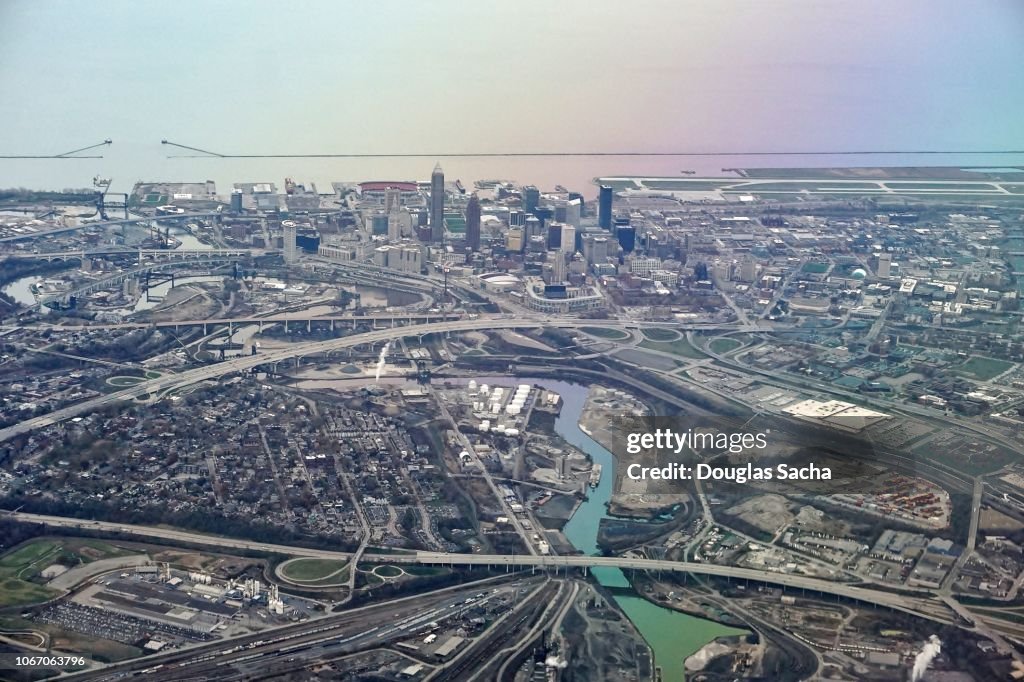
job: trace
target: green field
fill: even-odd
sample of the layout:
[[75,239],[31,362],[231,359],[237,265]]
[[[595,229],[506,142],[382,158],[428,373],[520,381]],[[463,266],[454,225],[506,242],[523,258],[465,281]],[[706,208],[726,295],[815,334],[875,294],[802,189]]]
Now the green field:
[[675,340],[680,338],[680,333],[674,330],[662,328],[648,328],[643,330],[643,334],[646,339],[657,342],[665,342]]
[[618,340],[623,340],[629,337],[628,333],[618,329],[598,327],[585,327],[580,330],[590,335],[602,338]]
[[743,345],[740,341],[730,338],[717,338],[710,341],[709,348],[713,353],[723,354],[736,349]]
[[681,338],[674,341],[663,342],[646,340],[640,343],[640,347],[643,348],[669,353],[692,359],[701,359],[707,356],[696,348],[685,338]]
[[814,274],[824,274],[828,269],[830,264],[823,262],[812,261],[804,264],[801,271]]
[[347,577],[347,561],[310,558],[302,558],[287,562],[281,567],[281,574],[288,579],[297,582],[313,584],[324,581],[331,583],[340,583],[345,581]]
[[397,577],[403,574],[403,570],[393,565],[381,565],[373,568],[373,572],[380,577],[392,578]]
[[52,540],[31,541],[0,558],[0,606],[20,605],[40,602],[56,596],[56,592],[30,580],[37,575],[62,554],[62,547],[60,543]]
[[996,359],[979,356],[972,356],[960,366],[955,368],[957,372],[969,375],[983,381],[987,381],[1012,368],[1015,364],[1010,362]]
[[115,376],[107,379],[106,381],[108,385],[119,387],[129,387],[134,386],[145,381],[145,379],[141,377],[125,376]]

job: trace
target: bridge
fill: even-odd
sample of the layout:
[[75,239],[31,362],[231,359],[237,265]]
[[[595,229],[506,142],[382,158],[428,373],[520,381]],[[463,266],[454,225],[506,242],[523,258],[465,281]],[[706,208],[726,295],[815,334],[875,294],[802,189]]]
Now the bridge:
[[454,320],[462,317],[462,313],[382,313],[359,315],[335,315],[313,316],[299,312],[291,315],[279,314],[260,317],[218,318],[145,322],[132,322],[74,325],[25,325],[25,329],[44,329],[66,331],[82,331],[102,329],[149,329],[191,327],[202,326],[206,335],[210,326],[227,326],[230,334],[236,326],[255,325],[262,331],[266,325],[284,324],[286,332],[290,323],[305,324],[310,331],[313,323],[329,323],[332,330],[339,324],[353,323],[404,322],[410,323]]
[[67,291],[44,298],[39,302],[38,306],[46,306],[58,302],[67,304],[71,297],[79,297],[96,291],[100,291],[117,285],[146,273],[164,270],[173,267],[230,261],[251,253],[245,250],[219,249],[221,250],[197,250],[192,252],[200,255],[184,255],[179,259],[170,259],[160,262],[146,263],[105,278],[86,283]]
[[[501,555],[461,554],[421,551],[407,554],[363,554],[365,561],[380,563],[455,566],[506,567],[510,570],[524,568],[563,569],[578,568],[588,571],[596,568],[677,572],[778,585],[785,588],[806,590],[823,594],[828,594],[902,611],[942,623],[957,624],[958,618],[945,601],[937,597],[901,594],[882,590],[868,584],[857,585],[794,574],[713,564],[650,559],[624,556],[597,556],[575,555],[562,556],[521,554]],[[29,523],[41,523],[49,526],[111,532],[175,541],[205,546],[277,553],[287,556],[311,557],[338,560],[351,560],[351,553],[274,544],[257,541],[214,536],[183,530],[28,513],[16,511],[4,515]]]
[[159,260],[172,260],[177,259],[227,256],[244,257],[255,257],[280,254],[281,250],[269,249],[248,249],[242,248],[230,249],[134,249],[123,247],[109,247],[84,250],[31,253],[14,253],[0,254],[2,258],[12,260],[41,260],[50,261],[78,259],[83,260],[88,257],[109,256],[135,257],[139,263],[146,259]]
[[0,243],[15,242],[47,237],[59,234],[92,228],[103,228],[127,225],[153,221],[170,220],[183,220],[187,219],[216,217],[220,216],[221,212],[202,212],[200,213],[184,213],[175,215],[159,216],[151,216],[117,220],[87,222],[72,226],[67,226],[4,237],[0,237]]

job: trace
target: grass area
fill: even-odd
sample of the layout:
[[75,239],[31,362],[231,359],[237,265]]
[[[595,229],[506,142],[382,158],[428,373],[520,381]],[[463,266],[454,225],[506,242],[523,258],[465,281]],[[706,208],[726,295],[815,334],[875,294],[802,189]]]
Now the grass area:
[[804,264],[801,271],[816,274],[820,274],[825,273],[828,269],[830,265],[826,262],[820,262],[812,261]]
[[951,191],[962,190],[995,190],[994,186],[988,183],[981,183],[977,184],[971,183],[943,182],[912,182],[886,181],[885,186],[894,190],[947,190]]
[[741,342],[732,338],[717,338],[710,341],[709,348],[712,352],[720,354],[726,353],[742,346]]
[[619,329],[598,327],[584,327],[580,330],[590,335],[602,338],[618,340],[623,340],[629,337],[629,334]]
[[106,381],[108,385],[119,387],[128,387],[137,385],[145,381],[145,379],[141,377],[123,376],[115,376],[107,379]]
[[1010,362],[996,359],[979,356],[972,356],[965,362],[954,370],[957,372],[970,375],[982,381],[987,381],[1012,368],[1015,364]]
[[697,359],[701,359],[707,356],[696,348],[685,338],[681,338],[674,341],[665,342],[661,342],[646,340],[640,343],[639,347],[673,354],[688,358]]
[[341,575],[333,576],[347,566],[347,561],[313,558],[303,558],[285,563],[281,569],[281,574],[288,579],[296,582],[311,583],[322,581],[330,576],[329,582],[340,582],[345,579]]
[[823,189],[834,190],[858,190],[881,191],[877,183],[865,182],[836,182],[828,180],[812,180],[803,182],[797,181],[770,183],[772,182],[752,182],[748,185],[737,186],[733,191],[744,190],[753,194],[759,191],[815,191]]
[[675,340],[680,337],[680,333],[674,330],[662,328],[648,328],[643,330],[643,334],[646,339],[657,342],[665,342]]
[[400,576],[403,572],[402,569],[392,565],[382,565],[374,568],[373,570],[378,576],[391,578]]
[[645,187],[655,190],[674,191],[712,191],[726,185],[735,184],[735,181],[726,179],[721,181],[696,180],[690,181],[682,179],[644,179],[643,183]]
[[60,543],[50,540],[28,542],[0,558],[0,606],[22,605],[45,601],[58,593],[31,580],[61,555],[62,547]]

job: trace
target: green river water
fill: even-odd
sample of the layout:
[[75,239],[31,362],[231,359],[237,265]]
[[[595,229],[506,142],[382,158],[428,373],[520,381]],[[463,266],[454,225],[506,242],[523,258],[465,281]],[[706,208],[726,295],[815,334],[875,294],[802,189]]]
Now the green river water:
[[[639,596],[617,594],[614,599],[640,632],[653,650],[656,665],[662,668],[664,682],[681,682],[684,678],[683,660],[714,639],[721,636],[740,634],[745,631],[657,606]],[[594,462],[602,465],[603,473],[599,486],[590,492],[589,499],[578,508],[564,529],[564,533],[576,548],[587,554],[598,554],[597,535],[601,518],[606,517],[606,504],[611,497],[613,476],[613,457],[611,453],[579,429],[578,422],[589,391],[587,387],[565,382],[529,379],[530,383],[543,386],[558,393],[564,399],[561,412],[555,423],[555,431],[569,443],[589,454]],[[630,583],[621,570],[614,568],[599,568],[592,572],[602,585],[613,588],[630,588]]]

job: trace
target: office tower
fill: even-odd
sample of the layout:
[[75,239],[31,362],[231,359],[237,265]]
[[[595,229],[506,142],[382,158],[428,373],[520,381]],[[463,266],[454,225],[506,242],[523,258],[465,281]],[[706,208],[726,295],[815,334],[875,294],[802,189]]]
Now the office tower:
[[475,191],[471,196],[467,204],[465,215],[466,223],[466,243],[468,247],[474,251],[480,251],[481,209],[479,199]]
[[527,216],[525,212],[517,210],[513,210],[509,212],[508,225],[514,227],[521,227],[526,224]]
[[506,247],[509,251],[516,252],[522,252],[524,245],[523,229],[519,227],[514,227],[509,229],[506,238]]
[[616,235],[619,244],[625,253],[630,253],[635,249],[636,239],[636,233],[634,227],[627,225],[621,225],[617,227]]
[[740,282],[753,282],[756,280],[757,270],[757,263],[753,258],[747,257],[741,261],[737,278]]
[[586,235],[583,239],[583,254],[587,262],[590,264],[602,263],[606,261],[608,256],[608,238],[592,235]]
[[549,250],[560,249],[561,247],[562,225],[553,221],[547,228],[547,247]]
[[403,235],[401,215],[399,212],[395,211],[387,213],[387,228],[388,240],[391,242],[396,242],[400,241]]
[[242,211],[243,191],[239,189],[233,189],[230,198],[230,207],[232,212],[237,213],[241,213]]
[[388,216],[383,213],[376,213],[370,217],[371,234],[376,235],[384,235],[388,234],[389,226]]
[[444,201],[445,197],[444,184],[444,175],[439,163],[434,168],[431,177],[430,214],[431,242],[439,242],[443,241],[444,235]]
[[389,187],[385,189],[384,200],[384,207],[385,213],[389,214],[400,211],[401,205],[401,191],[397,188]]
[[579,202],[580,213],[582,217],[586,215],[585,199],[583,195],[578,192],[568,192],[567,197],[570,202],[575,201]]
[[522,193],[522,198],[523,208],[526,213],[535,213],[539,204],[540,194],[539,189],[535,186],[530,185],[523,188]]
[[560,250],[570,254],[576,252],[576,227],[571,224],[561,224]]
[[567,278],[566,252],[559,250],[553,253],[551,283],[554,284],[565,282]]
[[877,276],[881,278],[886,278],[890,276],[892,257],[892,255],[888,253],[882,253],[878,255]]
[[295,222],[291,220],[282,221],[283,235],[283,255],[285,263],[289,264],[294,263],[297,259],[297,248],[296,244],[297,234],[296,230],[297,226]]
[[600,187],[599,202],[599,226],[605,230],[611,231],[612,227],[612,213],[614,192],[612,186],[603,185]]
[[524,224],[525,226],[525,233],[527,237],[540,236],[544,235],[541,221],[535,216],[531,215],[526,217]]
[[583,210],[583,202],[579,199],[572,199],[566,203],[566,214],[565,221],[576,228],[580,227]]

